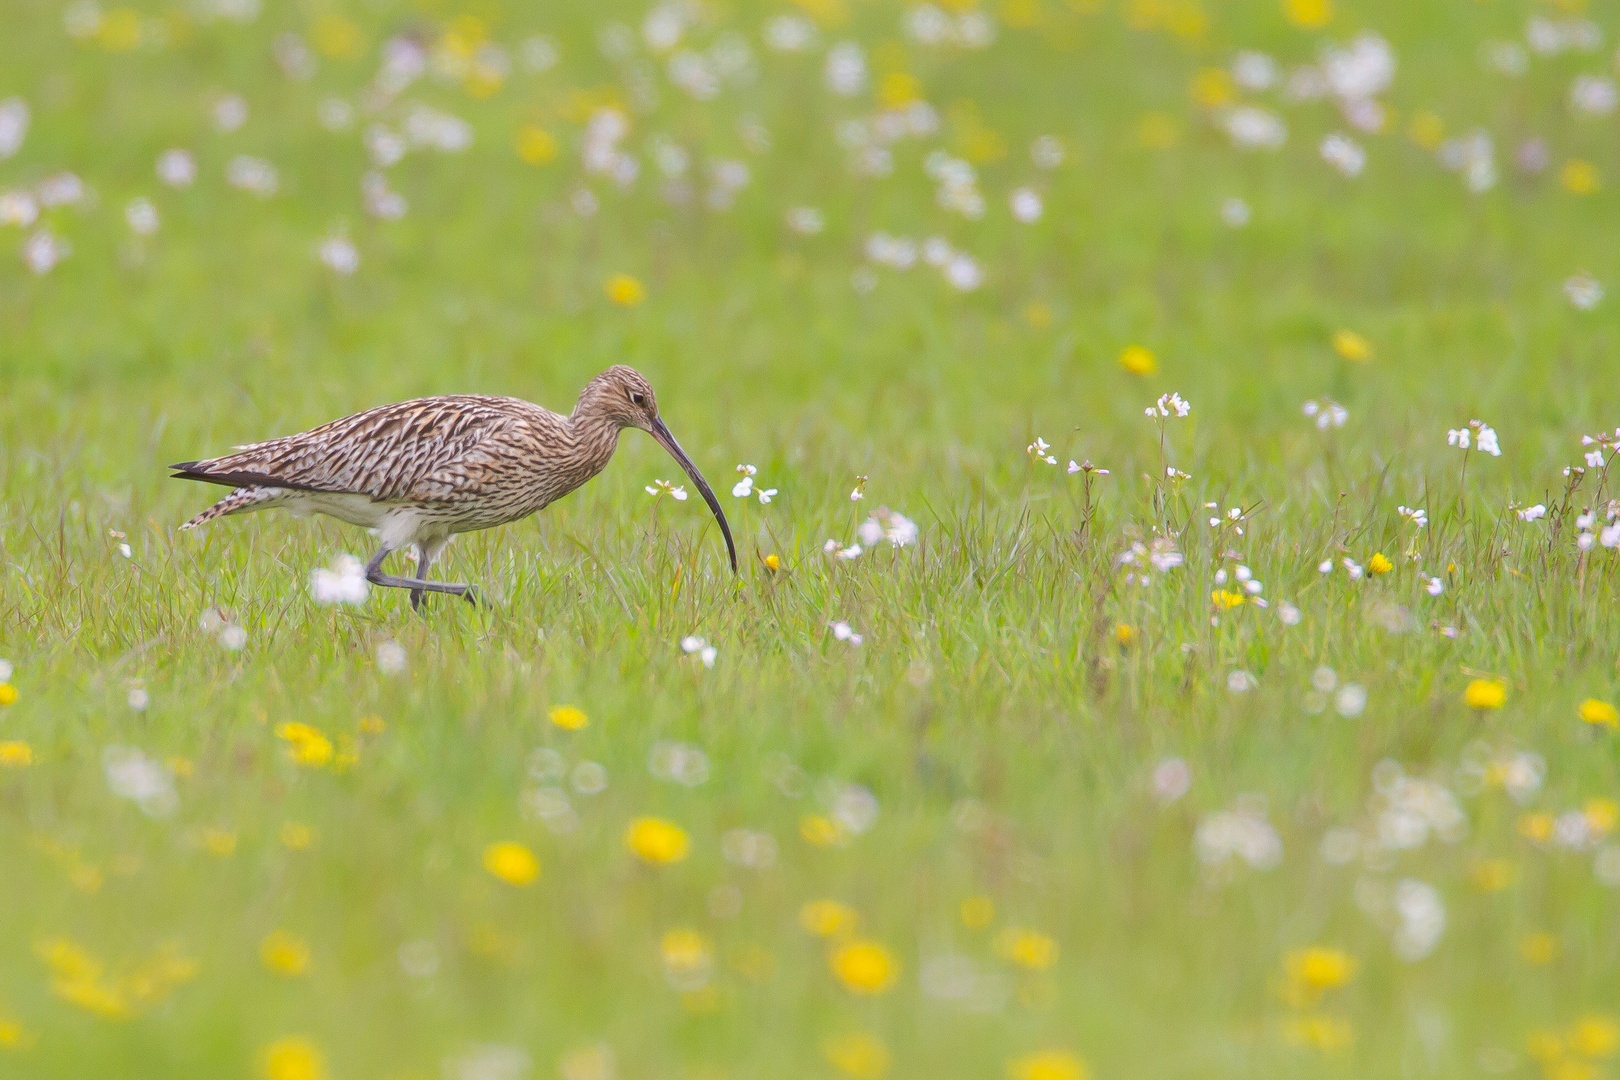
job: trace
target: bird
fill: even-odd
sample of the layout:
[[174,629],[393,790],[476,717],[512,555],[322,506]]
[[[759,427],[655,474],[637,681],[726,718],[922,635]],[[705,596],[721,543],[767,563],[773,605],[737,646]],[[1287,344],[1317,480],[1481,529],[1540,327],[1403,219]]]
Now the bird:
[[[624,428],[637,428],[650,434],[679,464],[702,495],[721,528],[733,573],[738,571],[736,550],[726,517],[711,487],[662,419],[652,387],[641,372],[616,364],[588,382],[568,416],[519,398],[481,395],[437,395],[376,407],[289,436],[238,446],[232,454],[171,465],[172,478],[223,485],[235,489],[179,528],[189,531],[221,517],[279,507],[301,517],[317,512],[371,530],[381,544],[364,568],[372,585],[408,589],[413,609],[419,609],[427,593],[451,594],[477,603],[472,585],[428,580],[429,570],[454,535],[499,526],[528,517],[585,484],[608,465]],[[390,553],[413,547],[416,561],[413,578],[386,574],[381,567]]]

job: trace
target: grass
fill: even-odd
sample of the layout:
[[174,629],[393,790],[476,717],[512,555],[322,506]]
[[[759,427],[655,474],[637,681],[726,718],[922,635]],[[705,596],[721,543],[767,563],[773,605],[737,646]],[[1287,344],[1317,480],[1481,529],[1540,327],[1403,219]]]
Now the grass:
[[[1609,1068],[1620,943],[1602,833],[1620,778],[1614,733],[1576,719],[1579,702],[1620,697],[1614,551],[1575,549],[1576,515],[1607,497],[1595,472],[1566,500],[1562,471],[1620,411],[1614,301],[1577,312],[1560,287],[1577,270],[1615,281],[1616,203],[1559,187],[1568,157],[1620,176],[1611,118],[1573,117],[1564,102],[1572,76],[1606,68],[1607,53],[1538,56],[1516,81],[1480,66],[1482,42],[1521,37],[1531,6],[1363,3],[1308,32],[1267,2],[1211,7],[1200,35],[1128,27],[1146,8],[1043,3],[983,52],[898,46],[946,129],[896,146],[892,178],[853,177],[834,125],[873,108],[821,88],[824,45],[857,39],[882,75],[903,8],[862,2],[803,57],[763,50],[757,5],[715,9],[698,42],[736,28],[752,42],[760,79],[698,104],[654,71],[660,103],[632,120],[643,176],[629,193],[582,175],[570,93],[634,81],[597,51],[600,26],[642,10],[352,6],[362,59],[321,58],[310,81],[284,78],[270,45],[284,31],[314,36],[315,12],[276,6],[247,25],[168,14],[169,43],[71,40],[56,6],[22,0],[0,45],[0,95],[27,99],[33,123],[0,191],[71,168],[98,193],[95,205],[46,212],[73,253],[47,275],[0,257],[0,642],[18,698],[0,712],[13,765],[0,766],[0,1075],[502,1080],[547,1075],[632,1077],[856,1076],[1100,1077],[1597,1075]],[[340,524],[262,515],[176,532],[215,493],[166,480],[164,466],[419,393],[505,392],[565,410],[592,374],[621,361],[648,374],[673,429],[722,493],[745,563],[734,579],[701,504],[650,501],[641,488],[676,467],[635,431],[604,475],[531,521],[458,539],[436,573],[480,585],[492,607],[434,601],[421,617],[389,590],[354,608],[315,605],[308,574],[370,541]],[[390,33],[434,39],[468,13],[510,49],[537,30],[556,35],[563,61],[543,76],[516,71],[487,98],[427,78],[406,92],[473,125],[466,154],[412,153],[387,173],[411,208],[397,223],[361,211],[362,139],[314,122],[322,97],[358,98]],[[1293,66],[1366,27],[1387,37],[1401,62],[1364,176],[1342,179],[1316,156],[1337,110],[1259,94],[1291,127],[1278,153],[1240,153],[1186,96],[1192,73],[1257,47]],[[745,159],[753,178],[725,213],[665,203],[643,144],[660,130],[705,160]],[[1379,847],[1387,760],[1455,795],[1467,827],[1409,848]],[[850,287],[866,235],[946,236],[986,271],[981,289],[958,294],[933,269],[880,269],[869,294]],[[989,212],[975,223],[940,210],[919,164],[928,148],[968,145],[977,123],[1010,149],[977,167]],[[1475,197],[1406,134],[1415,111],[1494,134],[1500,185]],[[1276,830],[1280,862],[1200,864],[1196,836],[1236,806]],[[1436,889],[1446,924],[1427,956],[1403,959],[1390,898],[1404,880]],[[136,747],[175,785],[173,806],[116,795],[107,748]],[[878,505],[917,521],[917,544],[829,558]],[[852,992],[834,969],[848,941],[880,942],[899,975],[878,993]],[[1186,561],[1140,588],[1117,557],[1170,525]],[[626,829],[647,815],[678,823],[690,853],[652,865],[626,849]],[[709,775],[694,787],[652,776],[648,758],[664,739],[702,748]],[[282,189],[261,201],[222,181],[237,152],[274,161]],[[1476,415],[1500,430],[1504,456],[1464,458],[1443,436]],[[538,879],[513,885],[484,866],[498,842],[518,842],[539,860]],[[1241,562],[1272,604],[1214,611],[1212,594]],[[1355,717],[1311,697],[1322,667],[1367,692]],[[196,186],[167,190],[151,164],[170,145],[197,154]],[[514,131],[533,123],[555,134],[562,152],[537,168],[513,153]],[[362,266],[344,279],[312,256],[334,228],[353,237]],[[782,494],[767,508],[726,494],[740,460]],[[1171,390],[1193,402],[1160,443],[1142,408]],[[219,134],[207,110],[223,90],[250,102],[243,130]],[[1299,406],[1326,394],[1349,409],[1345,428],[1318,433]],[[1043,187],[1045,216],[1021,226],[1004,209],[1016,185]],[[805,929],[805,905],[828,899],[855,913],[824,937]],[[137,194],[157,204],[157,235],[133,238],[121,210]],[[1462,695],[1474,678],[1506,680],[1504,708],[1470,710]],[[738,865],[736,828],[773,838],[771,866]],[[1153,774],[1170,757],[1191,770],[1185,796],[1155,797]],[[1069,157],[1045,175],[1024,150],[1041,133],[1061,137]],[[1517,172],[1513,149],[1534,134],[1552,149],[1546,174]],[[1205,502],[1249,508],[1243,535],[1207,528]],[[1357,580],[1317,563],[1378,554],[1394,569]],[[798,237],[781,224],[791,205],[820,207],[827,231]],[[645,283],[645,302],[617,308],[602,293],[617,272]],[[1369,339],[1370,362],[1348,363],[1330,345],[1341,328]],[[1133,377],[1116,360],[1130,343],[1153,349],[1158,373]],[[735,132],[745,113],[771,131],[772,149],[751,154]],[[1541,787],[1506,791],[1523,753],[1545,762]],[[1173,146],[1140,145],[1145,113],[1169,117]],[[1217,207],[1234,194],[1254,208],[1248,228],[1221,225]],[[1086,504],[1069,457],[1108,467]],[[1323,858],[1348,827],[1368,840],[1346,864]],[[234,652],[203,621],[211,609],[247,633]],[[679,648],[688,634],[718,648],[712,670]],[[1192,476],[1155,509],[1164,464]],[[1548,504],[1544,521],[1519,523],[1508,502]],[[1055,469],[1023,450],[1038,434],[1054,442]],[[590,718],[576,731],[548,719],[565,703]],[[590,218],[569,208],[582,184],[601,200]]]

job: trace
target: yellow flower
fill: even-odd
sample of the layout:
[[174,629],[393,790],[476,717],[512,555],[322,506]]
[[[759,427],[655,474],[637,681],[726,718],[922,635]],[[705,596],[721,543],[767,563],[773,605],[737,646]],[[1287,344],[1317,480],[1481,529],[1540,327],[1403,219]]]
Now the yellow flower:
[[765,557],[764,562],[768,570],[775,572],[779,570],[781,565],[780,557],[773,552]]
[[1231,103],[1234,98],[1234,90],[1231,76],[1222,68],[1206,67],[1198,70],[1191,81],[1190,95],[1195,104],[1208,109],[1216,109]]
[[1222,589],[1218,589],[1211,592],[1211,600],[1216,609],[1227,610],[1243,604],[1247,601],[1244,593]]
[[18,741],[0,741],[0,767],[25,767],[33,763],[33,754],[31,748],[26,742]]
[[899,109],[921,99],[921,82],[914,76],[901,70],[886,73],[879,82],[877,92],[878,101],[884,108]]
[[1023,312],[1024,317],[1029,326],[1038,330],[1050,326],[1053,320],[1053,314],[1051,308],[1043,302],[1037,300],[1031,302],[1024,307]]
[[522,844],[510,840],[489,845],[484,852],[483,865],[488,872],[514,886],[527,886],[536,880],[540,873],[540,864],[532,852]]
[[1571,159],[1563,167],[1560,173],[1560,182],[1565,189],[1577,195],[1590,194],[1600,188],[1598,169],[1589,162],[1578,159]]
[[1557,938],[1547,932],[1533,932],[1523,936],[1519,942],[1520,953],[1525,962],[1534,965],[1545,965],[1551,963],[1559,955],[1561,948]]
[[626,274],[616,274],[607,281],[604,288],[607,298],[614,304],[625,307],[632,307],[642,302],[645,297],[644,286],[635,278]]
[[106,13],[97,29],[96,37],[104,49],[114,52],[125,52],[133,50],[139,45],[141,38],[140,15],[130,8],[116,8]]
[[1296,1045],[1312,1047],[1325,1053],[1340,1050],[1350,1045],[1353,1040],[1353,1030],[1349,1021],[1343,1018],[1320,1015],[1309,1015],[1291,1019],[1286,1023],[1285,1034],[1288,1041]]
[[337,15],[327,14],[317,19],[312,29],[312,37],[317,50],[329,57],[337,59],[353,59],[363,55],[365,44],[360,28],[349,20]]
[[1443,140],[1445,131],[1443,122],[1439,116],[1429,111],[1420,111],[1413,114],[1408,126],[1408,135],[1412,142],[1423,149],[1436,150]]
[[1013,927],[1002,931],[997,937],[995,943],[996,952],[1004,958],[1018,965],[1035,970],[1044,970],[1052,967],[1056,962],[1059,950],[1057,943],[1050,937],[1031,930]]
[[819,847],[826,847],[841,843],[847,839],[845,832],[837,823],[826,817],[818,815],[806,815],[800,819],[800,835],[806,842]]
[[1368,570],[1375,575],[1381,575],[1389,572],[1394,568],[1392,563],[1382,552],[1377,552],[1369,559]]
[[298,975],[304,973],[309,966],[310,952],[306,943],[295,935],[282,930],[276,930],[266,937],[260,945],[259,953],[262,963],[271,970],[286,975]]
[[1511,860],[1503,858],[1486,858],[1475,864],[1472,871],[1472,876],[1475,887],[1482,892],[1500,891],[1513,883],[1517,876],[1517,869]]
[[1088,1070],[1082,1061],[1072,1053],[1063,1050],[1049,1049],[1030,1054],[1009,1062],[1006,1069],[1009,1080],[1087,1080]]
[[317,769],[331,762],[334,751],[332,742],[317,729],[310,725],[299,722],[288,722],[278,725],[275,731],[276,735],[288,743],[288,753],[297,764]]
[[1285,958],[1284,966],[1288,982],[1289,997],[1297,1004],[1303,1005],[1313,1003],[1326,991],[1346,985],[1354,978],[1358,965],[1355,959],[1343,951],[1327,947],[1315,946],[1291,951]]
[[1283,0],[1283,11],[1289,22],[1302,29],[1319,29],[1326,26],[1334,16],[1332,0]]
[[382,717],[375,715],[369,715],[360,719],[359,728],[363,734],[380,734],[386,730],[386,722]]
[[557,726],[566,730],[578,730],[588,725],[588,717],[584,711],[575,706],[569,705],[560,705],[552,708],[549,712],[550,721]]
[[1598,1080],[1600,1072],[1599,1067],[1590,1062],[1576,1059],[1567,1059],[1549,1065],[1545,1071],[1548,1080]]
[[15,703],[18,697],[18,692],[15,686],[7,682],[0,682],[0,706],[8,706]]
[[284,846],[293,850],[302,850],[310,846],[313,840],[313,833],[309,826],[297,822],[289,821],[283,823],[279,831],[279,837]]
[[34,1035],[26,1029],[20,1022],[7,1019],[0,1019],[0,1048],[13,1049],[18,1049],[33,1045]]
[[1579,1019],[1569,1033],[1569,1044],[1574,1051],[1586,1057],[1602,1059],[1614,1056],[1620,1049],[1620,1026],[1613,1018],[1606,1016],[1589,1016]]
[[651,817],[642,817],[634,820],[627,829],[623,839],[626,847],[645,862],[652,864],[669,864],[679,862],[687,856],[690,844],[687,833],[677,824],[663,819]]
[[200,837],[201,844],[209,853],[217,857],[223,858],[231,856],[235,851],[237,844],[236,834],[229,830],[222,827],[209,827],[202,830]]
[[1463,696],[1464,702],[1468,707],[1480,710],[1501,708],[1505,704],[1507,693],[1506,683],[1502,680],[1475,678],[1467,685]]
[[850,907],[833,900],[809,901],[801,907],[799,914],[800,925],[807,931],[818,936],[827,937],[853,932],[858,917]]
[[1582,813],[1586,820],[1589,829],[1596,834],[1603,835],[1611,831],[1620,820],[1620,804],[1605,797],[1592,797],[1582,803]]
[[1614,729],[1620,729],[1620,711],[1612,704],[1596,699],[1588,698],[1578,706],[1578,717],[1582,722],[1596,726],[1604,726]]
[[520,159],[531,165],[542,165],[554,159],[557,153],[557,141],[550,132],[538,126],[531,125],[520,129],[515,140],[515,149]]
[[1125,348],[1120,355],[1118,363],[1129,373],[1140,376],[1153,375],[1157,369],[1155,356],[1147,347],[1133,344]]
[[964,925],[972,929],[979,929],[989,925],[994,920],[995,908],[993,900],[988,896],[979,895],[968,897],[962,901],[960,907],[960,917]]
[[883,945],[870,941],[854,941],[834,950],[829,961],[831,969],[849,991],[860,994],[876,994],[887,990],[898,979],[899,965]]
[[1538,843],[1544,843],[1550,839],[1555,825],[1553,815],[1546,812],[1534,812],[1522,815],[1517,824],[1517,830],[1520,835]]
[[878,1080],[886,1074],[891,1064],[891,1056],[882,1041],[868,1034],[848,1034],[830,1039],[823,1045],[823,1051],[828,1061],[843,1073],[858,1080]]
[[188,759],[177,755],[166,759],[166,765],[177,777],[188,778],[194,774],[194,763]]
[[1372,358],[1372,347],[1366,338],[1356,332],[1346,329],[1342,329],[1335,332],[1332,338],[1332,348],[1345,360],[1355,362],[1366,362]]
[[326,1073],[321,1056],[311,1043],[301,1038],[287,1037],[272,1044],[263,1050],[263,1071],[268,1080],[324,1080]]
[[1137,638],[1138,634],[1137,630],[1129,624],[1121,622],[1115,624],[1113,633],[1118,644],[1123,647],[1127,647],[1133,644]]
[[676,975],[693,975],[706,972],[712,962],[712,951],[708,939],[700,932],[689,929],[680,928],[667,931],[660,941],[660,955],[667,970]]

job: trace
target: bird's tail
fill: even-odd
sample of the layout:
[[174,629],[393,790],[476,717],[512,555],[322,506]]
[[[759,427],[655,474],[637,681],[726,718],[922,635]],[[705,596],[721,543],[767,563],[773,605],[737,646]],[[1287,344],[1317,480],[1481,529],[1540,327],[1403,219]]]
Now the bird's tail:
[[235,489],[223,498],[190,520],[178,527],[182,530],[190,530],[220,517],[263,508],[281,501],[286,495],[285,490],[258,486],[248,486]]

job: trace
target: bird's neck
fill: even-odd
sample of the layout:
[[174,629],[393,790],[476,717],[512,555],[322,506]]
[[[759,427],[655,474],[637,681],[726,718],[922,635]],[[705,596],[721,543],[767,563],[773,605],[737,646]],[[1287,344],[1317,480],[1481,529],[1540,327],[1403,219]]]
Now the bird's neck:
[[591,410],[577,408],[568,421],[576,443],[585,459],[592,465],[592,475],[605,466],[616,449],[620,429],[617,423]]

